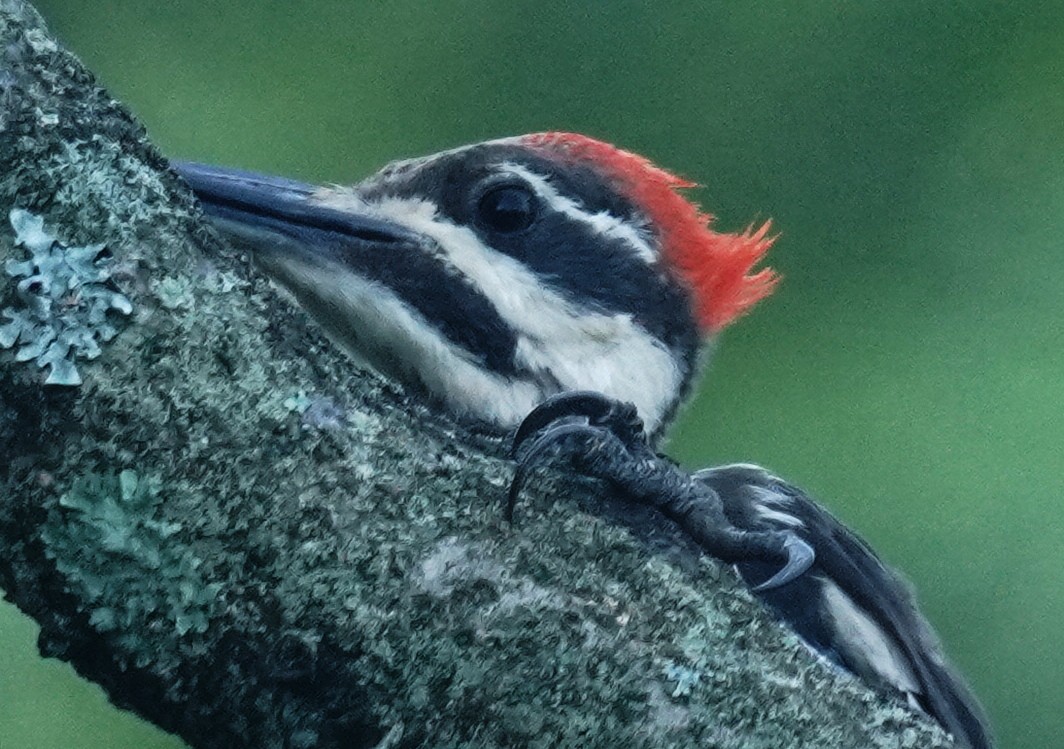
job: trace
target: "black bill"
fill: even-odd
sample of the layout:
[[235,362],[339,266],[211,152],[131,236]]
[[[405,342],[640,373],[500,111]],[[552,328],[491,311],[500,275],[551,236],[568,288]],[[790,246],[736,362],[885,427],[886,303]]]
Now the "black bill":
[[[465,357],[478,359],[491,370],[512,373],[515,335],[488,299],[451,264],[434,239],[394,220],[371,214],[372,208],[361,203],[355,190],[324,189],[293,180],[203,164],[174,161],[172,168],[182,176],[202,203],[203,210],[217,228],[250,249],[256,264],[288,289],[331,335],[355,355],[402,379],[411,365],[398,360],[408,357],[412,333],[425,329],[466,351]],[[331,204],[324,205],[321,196],[328,194]]]
[[380,246],[416,242],[416,235],[398,224],[349,210],[340,210],[322,205],[313,198],[318,187],[292,180],[233,169],[189,162],[172,162],[171,166],[188,184],[201,202],[205,211],[222,229],[256,245],[263,235],[273,235],[271,246],[281,237],[287,237],[309,247],[320,247],[354,242]]

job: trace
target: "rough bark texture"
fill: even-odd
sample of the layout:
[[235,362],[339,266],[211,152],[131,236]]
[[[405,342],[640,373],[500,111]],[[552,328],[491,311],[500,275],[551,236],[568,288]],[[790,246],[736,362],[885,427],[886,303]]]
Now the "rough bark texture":
[[[448,423],[336,354],[309,323],[201,225],[191,199],[136,123],[44,29],[35,11],[18,0],[0,2],[0,262],[27,260],[5,218],[16,207],[44,217],[44,227],[69,247],[104,242],[113,257],[108,284],[133,302],[99,359],[76,361],[84,382],[75,388],[43,385],[45,370],[0,348],[0,583],[9,598],[41,623],[41,652],[70,661],[114,700],[199,747],[368,747],[619,746],[734,747],[947,747],[949,743],[935,726],[816,662],[711,560],[700,558],[664,524],[595,494],[596,487],[553,476],[531,493],[513,529],[500,523],[500,501],[511,472],[497,442]],[[15,278],[0,271],[0,309],[20,307]]]

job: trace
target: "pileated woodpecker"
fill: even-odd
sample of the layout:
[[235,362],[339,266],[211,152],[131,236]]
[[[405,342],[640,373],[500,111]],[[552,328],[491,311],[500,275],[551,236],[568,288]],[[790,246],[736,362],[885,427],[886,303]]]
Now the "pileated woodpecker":
[[584,473],[607,479],[634,499],[655,506],[693,537],[708,553],[732,564],[758,597],[823,658],[931,714],[966,748],[987,749],[992,741],[979,704],[947,661],[929,624],[918,610],[906,585],[864,542],[799,489],[755,465],[731,465],[686,475],[652,448],[689,390],[699,365],[700,345],[771,292],[778,279],[771,269],[755,269],[772,242],[767,225],[741,234],[717,233],[709,217],[677,192],[689,183],[638,156],[583,135],[551,132],[490,141],[392,164],[354,187],[321,187],[229,169],[187,163],[175,164],[218,227],[252,248],[255,258],[345,349],[459,417],[501,432],[514,431],[518,464],[508,512],[528,472],[544,454],[562,452]]

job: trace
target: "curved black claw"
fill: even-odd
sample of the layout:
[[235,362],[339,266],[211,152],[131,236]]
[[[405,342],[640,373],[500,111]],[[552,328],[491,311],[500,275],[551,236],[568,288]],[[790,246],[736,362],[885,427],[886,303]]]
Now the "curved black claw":
[[793,533],[786,532],[783,542],[783,550],[787,556],[787,560],[784,566],[769,579],[755,586],[751,590],[756,593],[766,591],[786,585],[804,574],[814,563],[816,556],[813,547]]
[[570,417],[590,425],[607,427],[616,433],[622,429],[627,434],[642,434],[642,422],[633,405],[620,402],[595,391],[567,391],[551,397],[539,405],[528,414],[517,429],[511,448],[511,457],[515,457],[522,444],[531,436],[562,418]]
[[[533,442],[523,453],[518,463],[510,487],[504,512],[504,517],[507,522],[512,522],[517,499],[531,472],[539,461],[553,448],[569,437],[577,435],[596,437],[600,435],[602,428],[580,423],[562,423],[545,429],[537,433]],[[516,439],[513,450],[515,454],[520,446]]]
[[[752,590],[762,592],[788,584],[806,572],[816,560],[813,548],[791,531],[776,532],[735,527],[725,511],[725,500],[709,483],[706,476],[691,476],[652,450],[634,404],[622,403],[597,392],[573,391],[556,395],[535,408],[517,428],[510,453],[518,463],[507,496],[504,516],[507,522],[512,522],[517,501],[533,469],[552,451],[569,458],[581,474],[607,480],[636,502],[653,507],[672,520],[708,553],[728,562],[757,561],[774,563],[784,560],[783,568]],[[746,495],[726,496],[729,502]]]

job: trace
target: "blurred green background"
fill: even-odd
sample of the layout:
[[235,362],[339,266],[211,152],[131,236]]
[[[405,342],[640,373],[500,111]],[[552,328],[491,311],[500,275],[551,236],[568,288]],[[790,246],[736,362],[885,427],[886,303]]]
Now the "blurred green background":
[[[760,461],[814,492],[914,581],[926,611],[990,712],[1003,748],[1064,747],[1064,541],[1062,464],[1064,431],[1064,3],[623,2],[601,3],[510,2],[364,3],[341,1],[39,0],[54,30],[142,120],[165,153],[321,181],[352,182],[389,160],[496,136],[552,128],[583,131],[619,143],[705,184],[696,197],[730,229],[771,216],[782,235],[771,261],[787,277],[778,294],[724,336],[705,381],[668,449],[691,467],[730,460]],[[179,747],[181,743],[107,704],[99,689],[79,680],[67,666],[35,656],[33,624],[6,603],[0,609],[0,743],[3,749]]]

